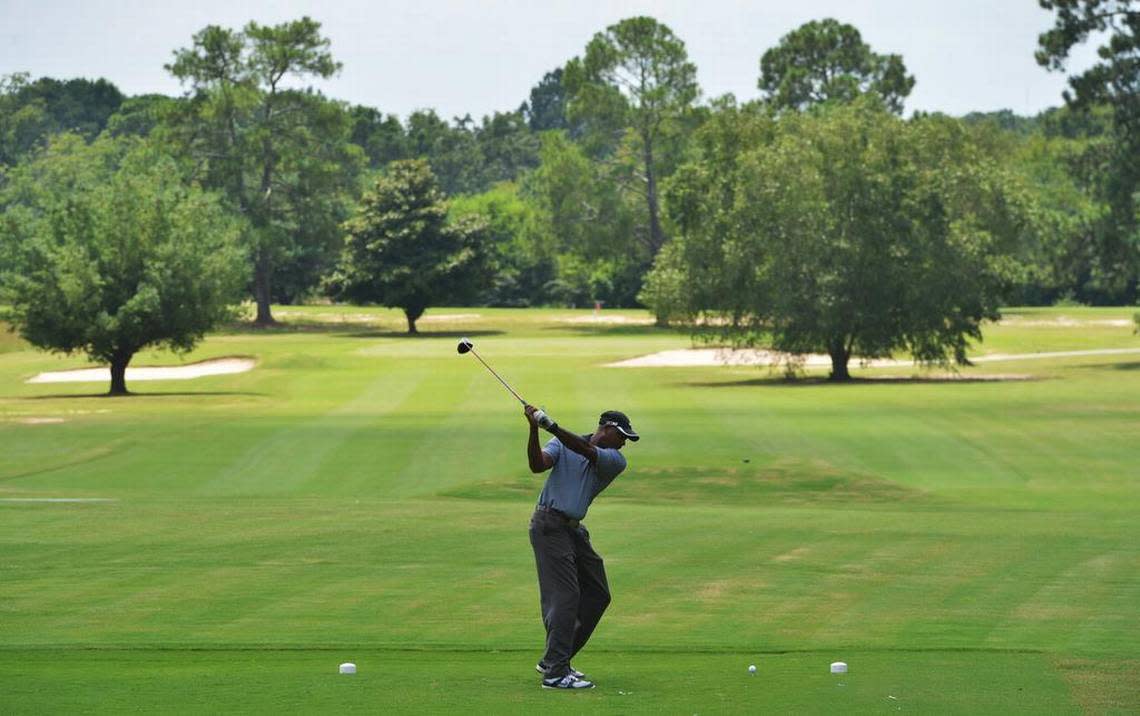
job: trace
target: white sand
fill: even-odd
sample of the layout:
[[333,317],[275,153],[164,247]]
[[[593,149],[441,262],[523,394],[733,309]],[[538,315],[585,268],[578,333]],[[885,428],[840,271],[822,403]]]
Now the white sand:
[[[686,349],[665,351],[609,364],[606,367],[678,367],[776,365],[782,363],[789,356],[775,352],[762,350],[748,349],[707,348],[703,349]],[[819,354],[809,354],[797,357],[802,358],[804,367],[831,367],[830,356]],[[865,365],[875,367],[911,365],[911,361],[903,361],[887,359],[874,360],[864,364],[853,358],[852,364]]]
[[[670,350],[609,364],[605,367],[678,367],[776,365],[782,363],[786,355],[769,351],[746,349],[707,348]],[[969,358],[976,363],[1073,357],[1140,354],[1140,348],[1053,352],[1018,354],[995,354]],[[852,358],[851,367],[891,367],[916,365],[910,360],[878,359],[862,362],[857,358]],[[822,354],[809,354],[801,356],[804,367],[831,367],[830,357]]]
[[1132,325],[1132,321],[1125,319],[1078,319],[1065,316],[1058,316],[1054,318],[1035,318],[1016,316],[1009,316],[998,321],[998,325],[1004,325],[1024,327],[1075,327],[1086,326],[1127,327]]
[[[128,367],[125,376],[127,381],[168,380],[184,380],[210,376],[240,373],[251,370],[257,362],[252,359],[244,358],[224,358],[177,366],[160,366]],[[26,383],[97,382],[110,382],[110,367],[93,368],[41,373],[27,380]]]
[[579,324],[605,324],[628,325],[653,325],[655,321],[651,318],[637,318],[620,315],[596,314],[592,315],[556,318],[559,322]]

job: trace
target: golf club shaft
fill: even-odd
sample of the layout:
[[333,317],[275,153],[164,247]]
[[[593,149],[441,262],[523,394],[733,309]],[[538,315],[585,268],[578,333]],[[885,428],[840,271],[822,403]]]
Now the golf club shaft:
[[499,381],[521,404],[525,406],[527,405],[526,401],[507,384],[478,354],[473,347],[469,350]]

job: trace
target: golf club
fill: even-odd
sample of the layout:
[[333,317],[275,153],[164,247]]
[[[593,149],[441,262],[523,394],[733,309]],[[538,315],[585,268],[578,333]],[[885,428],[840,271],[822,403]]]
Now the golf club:
[[473,354],[499,381],[522,405],[526,406],[527,404],[525,400],[507,384],[505,380],[494,371],[478,354],[474,349],[473,343],[467,338],[461,338],[457,347],[457,352],[462,355],[469,352]]

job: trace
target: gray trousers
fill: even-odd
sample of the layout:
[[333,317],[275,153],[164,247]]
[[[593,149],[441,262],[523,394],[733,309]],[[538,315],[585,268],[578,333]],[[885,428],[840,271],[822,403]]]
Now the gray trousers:
[[547,678],[560,677],[569,673],[571,658],[585,646],[611,599],[602,558],[591,547],[588,532],[584,526],[559,514],[536,510],[530,522],[529,534],[536,560],[543,622],[546,630],[546,651],[541,663],[545,665]]

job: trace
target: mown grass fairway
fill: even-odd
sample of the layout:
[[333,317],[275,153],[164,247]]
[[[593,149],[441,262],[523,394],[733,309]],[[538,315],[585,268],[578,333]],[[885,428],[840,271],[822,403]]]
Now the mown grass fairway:
[[[989,363],[962,371],[962,378],[1015,375],[1030,380],[896,380],[901,369],[852,370],[865,380],[835,387],[810,378],[792,383],[758,368],[604,368],[602,363],[689,345],[689,337],[644,325],[566,322],[589,312],[436,309],[418,338],[404,337],[399,315],[390,311],[312,307],[280,309],[290,329],[213,335],[189,360],[232,355],[256,356],[253,372],[187,381],[127,383],[137,396],[108,400],[105,384],[25,384],[38,371],[83,366],[5,341],[0,356],[0,711],[6,714],[136,710],[170,712],[736,713],[1124,713],[1140,706],[1140,447],[1140,352]],[[517,404],[474,359],[454,353],[462,334],[526,397],[548,408],[561,423],[587,431],[603,408],[626,409],[644,439],[625,448],[631,467],[594,505],[587,523],[608,568],[616,601],[576,665],[598,681],[598,690],[574,694],[543,692],[533,670],[543,640],[526,522],[542,482],[525,469],[525,424]],[[989,328],[980,352],[1007,353],[1138,348],[1128,310],[1011,310],[1009,322]],[[178,362],[166,353],[137,357],[137,365]],[[835,659],[851,664],[844,678],[827,673]],[[336,674],[342,661],[357,662],[355,678]],[[45,498],[104,498],[106,502],[37,502]]]

